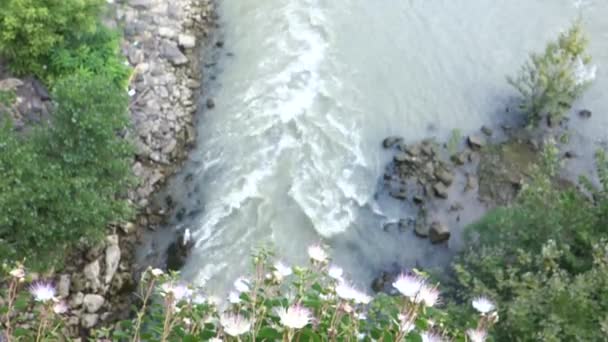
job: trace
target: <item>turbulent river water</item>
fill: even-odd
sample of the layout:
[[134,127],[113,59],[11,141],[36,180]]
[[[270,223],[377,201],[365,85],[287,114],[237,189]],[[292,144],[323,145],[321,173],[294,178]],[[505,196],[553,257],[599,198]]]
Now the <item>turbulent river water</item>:
[[517,72],[530,51],[538,51],[580,15],[591,38],[591,51],[599,68],[595,84],[578,105],[594,110],[593,120],[575,125],[583,136],[603,140],[608,126],[608,1],[538,0],[341,0],[228,0],[218,1],[225,45],[218,66],[219,72],[211,92],[216,108],[201,112],[198,125],[199,141],[182,173],[172,181],[169,191],[187,214],[182,221],[173,220],[171,229],[191,228],[196,243],[182,276],[221,292],[237,277],[248,270],[252,249],[269,242],[286,262],[304,262],[308,244],[321,241],[330,246],[332,257],[360,286],[367,286],[380,268],[444,265],[457,245],[456,238],[446,246],[433,246],[410,235],[383,232],[382,224],[404,217],[397,204],[374,197],[382,171],[390,156],[380,148],[380,143],[387,135],[400,135],[411,141],[432,136],[445,140],[455,127],[465,133],[478,130],[482,124],[496,125],[507,115],[505,110],[515,94],[504,77]]

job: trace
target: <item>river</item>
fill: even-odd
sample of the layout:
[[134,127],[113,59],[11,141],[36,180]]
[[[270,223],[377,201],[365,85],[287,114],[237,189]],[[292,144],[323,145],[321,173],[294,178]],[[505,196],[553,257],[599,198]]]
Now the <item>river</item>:
[[330,247],[332,256],[360,286],[367,286],[380,268],[445,265],[458,245],[451,241],[445,246],[433,246],[408,234],[386,233],[379,227],[404,216],[395,202],[375,199],[379,179],[390,156],[379,147],[384,136],[403,135],[409,142],[430,136],[445,140],[456,127],[465,133],[478,130],[482,124],[496,125],[511,114],[505,112],[515,94],[504,78],[517,72],[530,51],[538,51],[580,15],[591,39],[591,51],[599,68],[595,84],[579,103],[594,111],[593,121],[577,123],[576,130],[594,140],[604,139],[608,126],[608,104],[608,1],[538,0],[262,0],[221,0],[219,4],[224,45],[216,69],[219,74],[209,90],[216,108],[199,112],[198,143],[182,173],[175,177],[168,190],[187,214],[183,220],[172,220],[171,230],[190,228],[197,243],[182,273],[183,277],[208,287],[210,291],[224,292],[234,279],[248,271],[252,250],[268,242],[286,262],[304,262],[308,244],[322,241]]

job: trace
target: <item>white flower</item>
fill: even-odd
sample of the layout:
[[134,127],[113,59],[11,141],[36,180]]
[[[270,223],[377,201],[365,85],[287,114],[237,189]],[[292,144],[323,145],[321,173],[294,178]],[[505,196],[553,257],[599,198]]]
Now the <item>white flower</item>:
[[11,270],[9,273],[11,276],[19,279],[23,279],[25,276],[25,272],[23,268],[19,267],[18,268]]
[[185,285],[180,283],[165,283],[161,285],[161,289],[164,294],[172,294],[175,303],[179,303],[183,300],[188,300],[192,294],[192,290]]
[[403,295],[411,299],[414,299],[420,291],[424,285],[424,280],[419,277],[415,275],[410,275],[402,274],[392,283],[393,287],[399,291]]
[[161,269],[157,268],[155,268],[150,271],[151,273],[154,277],[158,277],[164,274],[164,273]]
[[345,282],[340,282],[335,289],[336,293],[341,299],[348,300],[352,300],[356,303],[361,304],[368,304],[372,298],[364,293],[360,292],[355,288]]
[[490,312],[495,310],[495,305],[492,301],[485,297],[477,297],[472,300],[472,305],[476,310],[482,314],[486,314]]
[[355,312],[355,318],[359,320],[365,320],[367,319],[367,315],[365,313],[361,313]]
[[434,306],[438,301],[439,297],[439,291],[436,287],[432,287],[425,285],[423,286],[422,286],[417,296],[416,297],[416,302],[422,302],[425,306],[430,307]]
[[246,278],[242,277],[239,277],[236,281],[235,279],[234,286],[235,288],[239,293],[248,292],[250,291],[250,287],[249,282]]
[[219,306],[221,303],[221,299],[219,297],[215,296],[210,296],[207,298],[207,302],[211,305],[215,306]]
[[343,269],[335,265],[332,265],[329,267],[328,274],[330,277],[340,281],[344,280],[343,279]]
[[440,336],[434,333],[427,332],[423,332],[419,334],[422,339],[422,342],[442,342],[443,340]]
[[65,301],[59,301],[53,305],[53,311],[57,314],[63,314],[67,312],[68,311],[68,307]]
[[252,322],[248,320],[240,315],[228,314],[223,314],[220,318],[220,323],[223,328],[225,333],[229,335],[235,337],[247,333],[251,328]]
[[485,330],[481,329],[467,329],[466,333],[468,337],[471,342],[482,342],[486,341],[487,336],[487,332]]
[[206,300],[204,296],[199,293],[198,293],[193,296],[192,297],[191,302],[198,305],[203,304],[207,301]]
[[357,333],[357,340],[360,341],[364,340],[366,336],[367,335],[363,333],[359,333],[358,335]]
[[310,310],[302,306],[298,305],[293,305],[286,309],[284,308],[280,308],[276,309],[277,314],[280,319],[280,323],[284,326],[288,328],[295,329],[300,329],[304,327],[309,324],[312,319],[312,314]]
[[320,245],[316,244],[318,245],[313,245],[308,247],[308,254],[310,258],[314,261],[321,262],[321,263],[327,261],[328,257],[327,253],[323,249]]
[[54,287],[50,283],[42,282],[36,282],[31,285],[29,289],[30,292],[34,297],[36,301],[45,302],[54,299],[56,291]]
[[281,276],[285,277],[288,276],[292,274],[292,270],[291,267],[288,266],[283,263],[284,262],[279,261],[274,264],[275,271],[276,270]]
[[228,298],[229,302],[233,304],[237,304],[241,303],[240,294],[237,292],[231,291],[229,294]]

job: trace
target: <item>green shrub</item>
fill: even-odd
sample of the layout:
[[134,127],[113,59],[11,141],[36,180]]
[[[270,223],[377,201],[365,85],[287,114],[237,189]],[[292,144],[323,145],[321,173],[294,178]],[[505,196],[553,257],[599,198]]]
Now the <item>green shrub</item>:
[[33,73],[41,77],[45,74],[46,65],[52,50],[62,45],[68,36],[73,36],[77,37],[83,33],[91,32],[96,28],[101,10],[106,2],[102,0],[0,0],[0,50],[0,54],[8,59],[13,70],[17,73]]
[[586,52],[588,42],[585,36],[580,22],[576,22],[568,31],[560,34],[557,40],[548,44],[542,54],[531,53],[530,60],[523,66],[519,75],[515,78],[508,78],[509,83],[515,87],[522,97],[520,107],[526,115],[530,124],[537,125],[542,116],[546,114],[552,117],[559,119],[571,108],[573,103],[582,93],[595,77],[595,67],[590,65],[591,58]]
[[54,84],[56,80],[62,77],[76,73],[86,74],[90,76],[95,75],[100,75],[107,79],[111,80],[119,87],[126,88],[130,74],[130,69],[119,49],[121,36],[118,32],[108,29],[100,25],[94,32],[89,33],[85,33],[78,37],[71,37],[63,44],[57,47],[52,51],[46,72],[46,79],[49,84]]
[[530,184],[526,185],[513,207],[497,209],[469,229],[470,236],[476,240],[460,256],[454,266],[461,297],[466,299],[468,293],[482,293],[496,298],[499,304],[501,321],[496,330],[497,340],[590,341],[601,340],[605,333],[600,328],[608,317],[608,253],[608,245],[603,238],[608,238],[606,222],[606,200],[598,197],[601,202],[595,204],[579,192],[572,189],[560,189],[553,180],[556,173],[555,150],[548,149],[544,165],[536,171]]
[[53,95],[56,103],[51,126],[35,130],[28,138],[17,137],[7,125],[0,134],[0,171],[3,175],[0,182],[0,258],[26,258],[36,266],[47,266],[61,261],[67,248],[83,237],[90,241],[101,238],[107,223],[127,217],[129,210],[125,200],[116,196],[123,195],[130,183],[130,160],[132,155],[130,145],[117,134],[126,128],[126,92],[104,78],[76,75],[59,81]]

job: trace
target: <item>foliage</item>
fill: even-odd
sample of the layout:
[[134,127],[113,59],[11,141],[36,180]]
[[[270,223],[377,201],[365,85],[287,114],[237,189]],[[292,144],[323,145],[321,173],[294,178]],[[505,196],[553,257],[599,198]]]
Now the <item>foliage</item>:
[[522,97],[520,107],[526,115],[530,124],[537,125],[544,114],[559,119],[571,108],[573,103],[583,92],[595,77],[595,66],[591,66],[591,58],[586,52],[588,42],[585,36],[580,22],[575,22],[569,30],[560,34],[557,40],[548,44],[542,54],[532,53],[530,59],[522,68],[520,74],[515,78],[508,78],[509,83],[516,88]]
[[447,143],[447,149],[451,156],[452,155],[456,153],[461,142],[463,138],[462,130],[458,129],[453,129],[451,132],[449,139]]
[[46,72],[46,79],[49,84],[54,84],[56,80],[66,75],[71,75],[75,73],[85,74],[90,76],[95,75],[100,75],[112,81],[118,86],[126,88],[130,73],[130,69],[119,49],[121,36],[116,32],[99,25],[94,32],[84,33],[77,37],[70,37],[65,43],[53,49]]
[[[467,326],[453,327],[442,309],[436,308],[437,297],[430,298],[421,291],[412,295],[387,296],[381,295],[374,299],[350,286],[335,266],[328,267],[328,260],[311,260],[312,264],[309,268],[299,267],[289,267],[281,263],[272,264],[271,255],[263,251],[254,257],[253,273],[250,278],[240,278],[235,281],[235,291],[231,294],[229,303],[221,304],[217,298],[203,295],[200,289],[190,287],[176,279],[176,274],[168,275],[157,269],[150,269],[143,274],[140,289],[141,306],[133,319],[117,323],[113,329],[103,328],[93,332],[94,340],[131,341],[264,341],[291,340],[314,341],[376,340],[393,341],[399,340],[418,341],[427,334],[439,338],[453,338],[457,341],[472,340],[466,336],[476,330],[483,336],[497,319],[492,307],[481,314],[466,315],[469,319]],[[8,309],[3,313],[8,317],[21,317],[22,311],[16,308],[14,303],[27,276],[19,266],[10,272],[13,295],[8,297]],[[47,328],[53,326],[61,327],[66,315],[62,313],[46,318],[45,329],[31,330],[27,336],[32,340],[45,339],[52,331]],[[427,282],[419,284],[434,294],[439,294],[435,286]],[[52,307],[53,299],[47,297],[46,301],[36,305]],[[42,300],[36,291],[31,291],[35,300]],[[14,326],[7,325],[5,321],[8,332],[15,331]],[[411,275],[412,279],[424,281],[422,277]],[[33,321],[43,321],[37,315]]]
[[56,263],[64,257],[65,249],[83,237],[92,241],[102,236],[105,226],[108,222],[126,217],[129,213],[125,200],[118,197],[130,183],[129,166],[131,155],[130,144],[116,134],[125,129],[126,123],[126,93],[104,78],[76,75],[60,81],[53,95],[56,100],[56,106],[51,127],[37,129],[27,138],[17,136],[7,124],[0,133],[0,171],[3,176],[0,180],[0,258],[27,258],[36,265],[43,266]]
[[80,34],[93,31],[97,25],[98,17],[105,2],[101,0],[0,0],[0,53],[10,61],[12,69],[18,73],[33,73],[42,77],[45,73],[46,64],[53,49],[62,45],[69,36],[78,37]]
[[525,186],[516,203],[511,207],[499,209],[489,214],[480,222],[469,228],[471,235],[477,237],[476,241],[464,251],[454,266],[462,298],[467,298],[467,293],[483,293],[497,299],[500,307],[501,324],[497,325],[496,336],[498,340],[521,340],[527,337],[537,340],[550,341],[568,340],[575,341],[602,340],[605,336],[600,327],[605,326],[608,315],[608,253],[606,224],[606,201],[602,198],[599,203],[594,203],[579,192],[572,189],[561,189],[555,184],[553,176],[557,173],[556,152],[552,147],[546,151],[543,165],[537,169],[530,184]]

